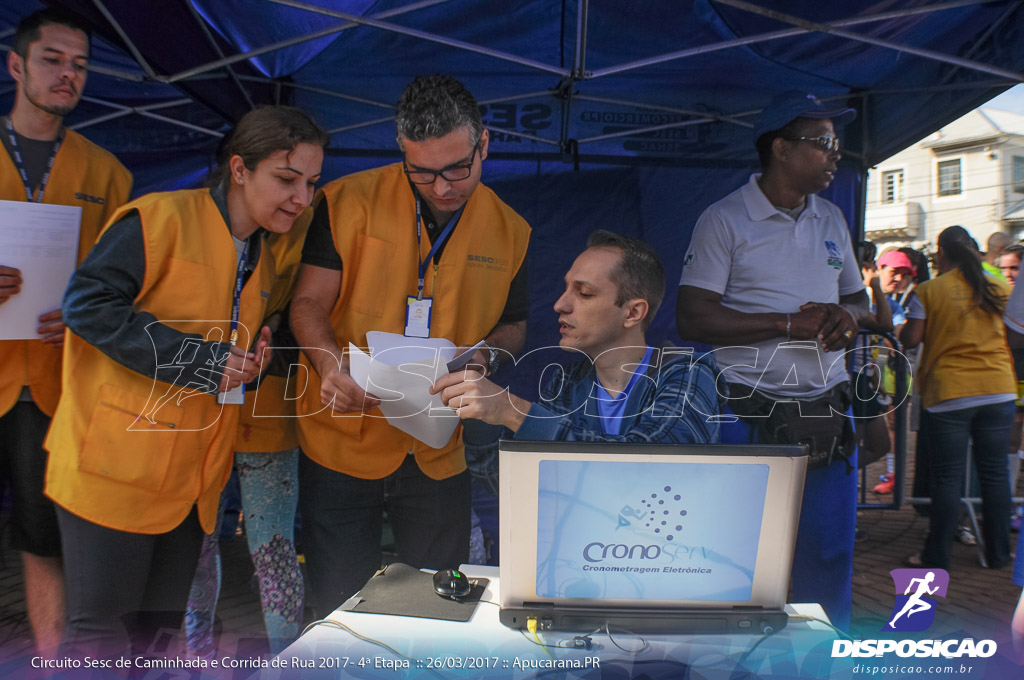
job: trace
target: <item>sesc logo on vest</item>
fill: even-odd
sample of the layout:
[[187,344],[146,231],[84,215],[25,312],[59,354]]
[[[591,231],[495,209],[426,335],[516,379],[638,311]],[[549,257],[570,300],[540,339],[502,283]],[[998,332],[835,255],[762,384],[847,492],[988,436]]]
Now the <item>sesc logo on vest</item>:
[[510,261],[506,258],[499,258],[478,254],[467,254],[467,266],[471,268],[478,268],[482,267],[492,271],[507,272],[509,268]]
[[105,204],[105,200],[103,197],[99,197],[86,194],[80,192],[76,192],[73,196],[77,199],[85,202],[99,204]]

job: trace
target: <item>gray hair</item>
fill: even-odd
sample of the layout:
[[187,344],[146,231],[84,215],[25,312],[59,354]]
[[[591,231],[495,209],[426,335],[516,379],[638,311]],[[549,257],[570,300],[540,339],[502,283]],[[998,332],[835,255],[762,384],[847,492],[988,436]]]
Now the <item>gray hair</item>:
[[416,77],[403,91],[397,104],[396,121],[398,144],[402,145],[403,140],[418,142],[443,136],[463,127],[469,127],[471,144],[475,147],[479,142],[484,128],[478,104],[473,96],[460,81],[448,75],[436,74]]

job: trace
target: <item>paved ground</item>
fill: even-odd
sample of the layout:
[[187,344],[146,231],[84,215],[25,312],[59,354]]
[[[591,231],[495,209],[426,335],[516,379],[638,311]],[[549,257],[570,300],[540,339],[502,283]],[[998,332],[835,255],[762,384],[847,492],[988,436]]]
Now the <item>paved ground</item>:
[[[927,527],[927,519],[920,516],[908,505],[898,510],[865,510],[860,514],[859,527],[866,537],[856,544],[853,586],[854,596],[854,621],[851,632],[858,637],[886,637],[878,631],[890,615],[893,601],[893,585],[888,571],[901,567],[904,558],[920,549]],[[976,638],[1006,639],[1012,615],[1020,590],[1011,583],[1011,569],[990,570],[979,567],[977,549],[956,543],[954,547],[948,596],[940,605],[935,624],[928,635],[937,637],[962,631]],[[237,538],[223,545],[224,589],[218,613],[222,626],[221,653],[247,656],[265,652],[265,635],[259,609],[258,597],[244,540]],[[20,561],[7,545],[5,538],[0,545],[0,658],[24,655],[31,649],[30,634],[24,612]],[[879,463],[869,467],[868,486],[873,486],[881,469]],[[887,501],[868,492],[867,501]],[[1018,496],[1024,491],[1023,479],[1018,485]]]
[[[859,527],[867,535],[855,545],[853,589],[854,611],[852,633],[858,637],[887,637],[877,633],[890,616],[893,603],[893,584],[888,572],[892,569],[904,567],[902,560],[922,547],[929,521],[908,505],[898,510],[864,510],[859,515]],[[948,596],[939,605],[935,623],[929,634],[938,636],[960,630],[966,631],[978,639],[985,638],[1001,639],[1008,636],[1009,624],[1021,590],[1011,583],[1012,566],[997,571],[980,567],[978,549],[954,542]],[[869,484],[873,485],[882,471],[880,463],[869,467]],[[867,495],[870,502],[890,500],[876,497],[869,491]],[[1024,485],[1018,480],[1017,495],[1021,495]],[[1012,540],[1015,545],[1019,536],[1013,533]]]

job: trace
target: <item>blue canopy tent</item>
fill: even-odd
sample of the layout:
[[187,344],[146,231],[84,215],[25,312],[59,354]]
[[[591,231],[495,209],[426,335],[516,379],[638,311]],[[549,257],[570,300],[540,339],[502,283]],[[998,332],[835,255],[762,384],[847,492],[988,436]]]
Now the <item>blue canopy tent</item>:
[[[1024,3],[1020,0],[850,0],[841,3],[812,0],[505,0],[161,0],[0,0],[0,44],[7,49],[16,20],[44,4],[72,11],[93,27],[95,37],[86,96],[67,123],[120,157],[136,176],[135,194],[201,184],[231,123],[257,104],[287,102],[312,112],[332,133],[323,180],[400,159],[394,138],[393,107],[404,85],[419,73],[447,72],[463,80],[479,100],[492,141],[483,179],[534,226],[529,261],[532,299],[525,359],[505,377],[515,392],[531,397],[542,369],[557,353],[558,330],[552,305],[562,289],[562,277],[592,230],[605,228],[643,238],[657,247],[667,269],[668,293],[649,333],[651,343],[675,337],[675,286],[694,223],[705,207],[742,184],[757,165],[751,130],[758,113],[773,95],[788,88],[814,93],[830,104],[855,106],[859,118],[841,133],[844,153],[839,175],[825,195],[842,207],[855,234],[862,232],[866,169],[1024,79]],[[4,72],[0,108],[12,105],[13,83]]]
[[[0,42],[8,40],[18,18],[45,3],[83,16],[96,34],[85,99],[67,122],[123,159],[136,176],[136,193],[201,184],[228,125],[253,106],[273,102],[290,103],[311,111],[332,133],[324,180],[400,158],[394,139],[393,106],[403,86],[416,74],[447,71],[462,79],[477,96],[493,143],[483,179],[535,227],[529,262],[533,303],[527,350],[556,344],[558,335],[552,304],[561,290],[561,278],[591,230],[605,228],[645,238],[663,255],[670,286],[650,333],[652,342],[675,336],[675,287],[693,224],[705,206],[739,186],[756,167],[751,128],[761,107],[777,92],[795,88],[859,110],[859,119],[842,132],[844,153],[840,174],[826,194],[844,209],[854,233],[860,233],[867,168],[1024,79],[1024,4],[1019,0],[890,1],[740,0],[659,1],[567,0],[488,2],[481,0],[166,0],[157,4],[129,0],[0,0]],[[3,105],[9,107],[13,85],[7,74]]]
[[[169,0],[155,4],[127,0],[52,0],[45,2],[83,16],[97,34],[86,98],[68,122],[123,159],[136,175],[136,193],[200,184],[230,123],[254,105],[277,101],[309,109],[333,133],[324,179],[398,159],[391,108],[404,85],[416,74],[447,71],[462,79],[477,96],[493,141],[484,179],[535,226],[530,262],[534,304],[528,348],[543,347],[558,340],[552,305],[565,270],[591,230],[606,228],[643,237],[657,246],[668,270],[669,294],[652,327],[652,341],[674,336],[674,283],[696,217],[710,203],[740,185],[757,166],[750,131],[759,109],[779,90],[797,89],[858,108],[860,118],[843,132],[843,169],[827,195],[842,206],[855,233],[861,228],[866,168],[1024,79],[1024,4],[1018,0],[930,2],[925,0],[823,3],[812,0],[692,0],[687,2],[588,0],[486,2],[482,0]],[[1,0],[0,41],[8,39],[17,19],[40,4],[21,0]]]

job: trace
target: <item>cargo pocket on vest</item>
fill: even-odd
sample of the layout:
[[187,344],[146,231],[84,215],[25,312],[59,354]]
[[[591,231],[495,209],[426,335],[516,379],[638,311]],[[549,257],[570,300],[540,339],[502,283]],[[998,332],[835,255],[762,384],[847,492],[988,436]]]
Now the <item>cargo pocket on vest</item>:
[[79,459],[80,471],[153,491],[161,490],[168,471],[185,410],[171,403],[163,404],[155,414],[148,413],[162,394],[159,385],[152,398],[132,393],[111,384],[101,385],[98,400],[94,407]]
[[[391,243],[362,234],[358,238],[358,247],[359,255],[356,261],[356,272],[348,305],[351,310],[370,317],[379,318],[383,315],[382,301],[390,278],[404,275],[395,273],[389,266],[395,249]],[[345,262],[342,267],[348,267],[351,263]]]

